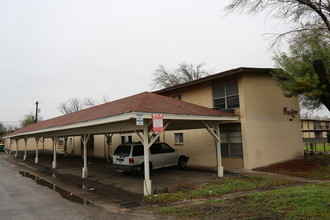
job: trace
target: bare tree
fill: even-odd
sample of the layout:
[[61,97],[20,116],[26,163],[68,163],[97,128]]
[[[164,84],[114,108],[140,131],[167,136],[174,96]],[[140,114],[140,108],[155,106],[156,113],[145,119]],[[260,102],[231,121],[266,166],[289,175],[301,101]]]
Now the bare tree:
[[97,105],[95,104],[96,102],[94,99],[90,98],[86,98],[85,100],[84,98],[84,103],[83,103],[85,107],[93,107]]
[[203,77],[204,76],[208,75],[208,73],[207,71],[202,69],[202,68],[205,64],[206,63],[201,63],[194,66],[193,64],[188,64],[184,62],[184,63],[179,64],[179,68],[176,70],[179,74],[180,75],[183,82],[187,82],[195,80]]
[[267,10],[276,18],[285,19],[290,20],[295,22],[299,22],[297,27],[287,32],[279,34],[275,40],[275,42],[285,36],[294,33],[304,31],[316,30],[320,31],[321,30],[325,32],[330,32],[330,0],[284,0],[286,1],[280,0],[232,0],[230,4],[226,8],[229,12],[238,11],[243,11],[245,10],[249,13],[256,13]]
[[103,103],[108,103],[109,101],[110,100],[108,96],[104,95],[102,97]]
[[66,102],[62,103],[58,106],[58,110],[63,114],[67,114],[75,112],[83,109],[83,105],[79,99],[77,98],[71,98]]
[[176,85],[195,80],[210,74],[207,71],[202,68],[205,64],[206,63],[201,63],[196,65],[184,63],[180,63],[178,68],[173,71],[169,70],[165,66],[161,65],[157,68],[153,74],[152,84],[153,88],[165,88]]

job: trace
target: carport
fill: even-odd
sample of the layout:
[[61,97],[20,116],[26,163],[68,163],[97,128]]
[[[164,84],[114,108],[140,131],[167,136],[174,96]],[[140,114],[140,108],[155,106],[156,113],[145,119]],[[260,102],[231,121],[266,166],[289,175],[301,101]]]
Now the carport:
[[[225,122],[238,120],[237,116],[228,113],[185,102],[171,98],[147,92],[144,92],[139,94],[90,108],[66,115],[40,122],[21,129],[5,137],[5,139],[9,139],[9,146],[16,140],[16,153],[18,150],[18,139],[24,139],[25,147],[25,153],[28,138],[34,138],[36,142],[36,152],[35,163],[38,163],[38,143],[46,138],[51,138],[53,145],[53,157],[52,168],[56,169],[56,147],[59,137],[64,137],[65,139],[70,136],[81,136],[83,145],[83,159],[82,178],[88,178],[87,155],[87,142],[90,135],[104,134],[107,139],[107,145],[111,144],[112,135],[118,133],[136,133],[138,137],[144,146],[145,175],[144,186],[144,195],[148,195],[152,194],[152,186],[149,173],[149,148],[157,139],[161,133],[153,131],[152,120],[154,114],[161,114],[163,117],[163,127],[165,131],[196,129],[204,128],[213,136],[217,144],[217,161],[218,177],[223,177],[223,170],[221,158],[220,139],[220,133],[219,124]],[[26,158],[26,152],[23,157]]]

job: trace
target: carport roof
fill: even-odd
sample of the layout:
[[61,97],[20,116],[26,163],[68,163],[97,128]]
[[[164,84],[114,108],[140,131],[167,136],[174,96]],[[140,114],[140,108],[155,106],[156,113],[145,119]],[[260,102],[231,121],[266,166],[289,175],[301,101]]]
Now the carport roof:
[[158,113],[174,115],[207,116],[227,118],[233,120],[234,115],[224,112],[193,104],[172,98],[148,92],[145,92],[135,95],[97,106],[47,120],[39,122],[18,130],[8,135],[7,137],[18,137],[27,134],[40,133],[44,130],[53,130],[51,131],[66,129],[72,125],[76,128],[85,125],[85,126],[96,125],[102,121],[101,119],[107,119],[132,113]]

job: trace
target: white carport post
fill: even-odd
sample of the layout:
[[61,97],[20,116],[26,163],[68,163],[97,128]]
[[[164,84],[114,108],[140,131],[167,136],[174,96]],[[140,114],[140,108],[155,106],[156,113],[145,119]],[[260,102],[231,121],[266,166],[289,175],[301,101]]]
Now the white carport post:
[[216,139],[217,145],[216,149],[217,159],[217,165],[218,177],[223,177],[224,173],[224,170],[222,165],[221,150],[221,146],[220,131],[219,124],[215,124],[209,123],[204,121],[204,123],[207,129],[212,136]]
[[81,136],[83,144],[83,151],[84,167],[82,169],[82,178],[87,178],[88,174],[87,161],[87,143],[89,139],[90,135],[91,134],[85,134]]
[[56,167],[56,146],[58,141],[58,137],[54,136],[53,138],[52,136],[53,148],[53,158],[52,165],[52,169],[55,169]]
[[16,140],[9,139],[9,145],[10,143],[9,150],[10,155],[12,152],[12,145],[15,141]]
[[25,144],[24,149],[24,153],[23,160],[26,160],[27,158],[27,144],[28,138],[24,138],[24,142]]
[[[153,134],[149,141],[149,130],[147,121],[145,119],[144,124],[143,133],[143,137],[136,131],[135,131],[139,139],[140,139],[144,146],[144,174],[145,178],[144,183],[144,196],[147,196],[152,194],[152,183],[150,179],[150,166],[149,161],[150,163],[150,157],[149,150],[152,144],[157,140],[161,133],[162,132],[160,132],[155,135]],[[169,124],[169,122],[164,126],[164,131],[166,128]]]
[[147,123],[146,122],[143,131],[143,136],[144,154],[144,174],[145,178],[144,183],[144,194],[145,196],[153,194],[152,193],[152,189],[150,177],[150,168],[149,163],[150,159],[149,154],[149,131]]
[[38,151],[38,145],[40,138],[41,137],[35,137],[36,145],[36,150],[35,163],[37,164],[39,162]]
[[19,156],[18,155],[18,145],[19,139],[16,139],[16,148],[15,157]]
[[111,160],[111,155],[112,151],[111,153],[112,138],[113,134],[105,134],[107,146],[107,155],[106,153],[107,157],[107,162],[110,162]]

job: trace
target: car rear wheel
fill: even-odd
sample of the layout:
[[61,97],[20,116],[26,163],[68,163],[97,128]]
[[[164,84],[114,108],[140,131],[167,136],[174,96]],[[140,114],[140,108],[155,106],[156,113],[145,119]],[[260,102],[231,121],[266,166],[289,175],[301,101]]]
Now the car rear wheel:
[[185,157],[180,157],[178,161],[178,165],[177,163],[178,168],[184,170],[186,168],[187,158]]

